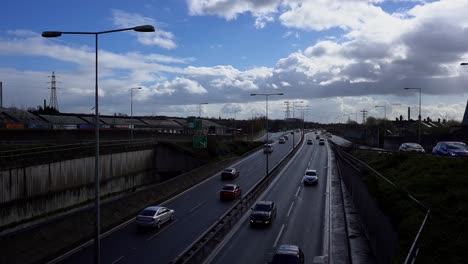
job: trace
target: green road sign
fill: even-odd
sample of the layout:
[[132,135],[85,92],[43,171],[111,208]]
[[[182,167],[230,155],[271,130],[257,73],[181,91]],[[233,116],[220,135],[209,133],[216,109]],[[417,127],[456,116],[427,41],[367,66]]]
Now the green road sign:
[[198,130],[202,130],[202,120],[194,120],[194,129]]
[[207,136],[201,135],[194,135],[193,138],[193,148],[207,148]]

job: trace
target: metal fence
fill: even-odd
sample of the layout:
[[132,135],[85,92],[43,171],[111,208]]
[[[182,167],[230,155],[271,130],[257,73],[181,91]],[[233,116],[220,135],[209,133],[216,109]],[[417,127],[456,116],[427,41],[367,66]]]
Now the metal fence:
[[[367,187],[360,177],[354,177],[348,173],[341,174],[341,176],[351,194],[352,198],[364,227],[367,236],[374,254],[379,263],[393,263],[398,237],[386,216],[382,213],[374,199],[369,193]],[[414,263],[418,253],[421,234],[426,226],[431,213],[429,208],[381,174],[362,161],[341,149],[342,148],[331,141],[331,144],[340,164],[354,170],[355,174],[361,174],[365,171],[371,173],[376,177],[392,187],[399,193],[414,203],[426,212],[425,216],[412,243],[404,262],[405,264]]]

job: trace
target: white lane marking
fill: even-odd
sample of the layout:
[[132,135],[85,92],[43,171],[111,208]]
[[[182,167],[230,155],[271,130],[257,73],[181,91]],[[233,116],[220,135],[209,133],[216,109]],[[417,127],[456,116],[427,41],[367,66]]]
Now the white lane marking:
[[111,263],[114,264],[120,261],[125,257],[123,256],[120,257]]
[[291,204],[291,205],[287,213],[286,217],[289,217],[295,202],[293,201]]
[[[93,244],[94,240],[92,239],[84,243],[54,259],[47,263],[50,264],[56,263],[76,253],[89,245]],[[187,192],[201,185],[209,180],[214,178],[214,176],[219,175],[221,171],[215,174],[214,174],[203,181],[195,185],[181,193],[167,200],[159,205],[164,205],[168,203],[182,195]],[[123,227],[135,221],[135,218],[131,218],[123,223],[111,229],[104,233],[100,237],[101,239],[117,231]],[[260,149],[252,153],[248,156],[232,165],[230,166],[234,167],[238,165],[243,162],[245,162],[256,156],[263,151]]]
[[281,227],[281,228],[277,236],[273,245],[273,249],[274,248],[276,247],[279,240],[281,236],[285,226],[284,223]]
[[[248,216],[250,215],[246,213],[250,211],[248,209],[244,214],[244,215],[231,230],[223,239],[212,251],[210,255],[204,260],[203,264],[210,264],[213,260],[225,246],[232,237],[246,221]],[[278,174],[275,178],[270,184],[268,188],[258,197],[254,204],[263,199],[275,185],[277,182],[285,173],[289,168],[292,163],[301,152],[305,144],[303,143],[293,157]]]
[[205,200],[203,201],[191,209],[188,213],[189,214],[193,213],[195,211],[205,204],[207,201],[208,200]]
[[172,223],[169,223],[162,228],[160,229],[154,234],[145,240],[147,241],[151,240],[159,234],[161,233],[168,228],[173,225],[179,220],[177,219],[174,220],[170,222]]
[[299,192],[301,188],[301,186],[299,186],[295,195],[295,197],[298,197]]

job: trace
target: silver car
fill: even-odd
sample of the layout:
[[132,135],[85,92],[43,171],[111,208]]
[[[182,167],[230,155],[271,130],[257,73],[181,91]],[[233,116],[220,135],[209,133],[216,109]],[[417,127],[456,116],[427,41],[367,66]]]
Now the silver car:
[[308,169],[308,171],[307,169],[303,178],[303,184],[306,185],[313,185],[318,183],[318,176],[316,170]]
[[146,208],[136,217],[136,222],[138,226],[145,227],[157,227],[158,229],[166,222],[174,219],[174,210],[166,208],[166,207],[155,206],[151,206]]

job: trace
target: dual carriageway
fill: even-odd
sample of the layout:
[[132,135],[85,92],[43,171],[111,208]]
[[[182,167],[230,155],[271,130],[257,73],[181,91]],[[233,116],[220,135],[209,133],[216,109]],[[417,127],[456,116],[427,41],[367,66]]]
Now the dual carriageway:
[[[260,196],[259,200],[271,200],[277,204],[277,215],[271,226],[264,228],[251,228],[249,225],[248,212],[207,259],[205,263],[265,263],[270,258],[276,247],[282,244],[297,244],[304,250],[306,263],[312,263],[314,257],[326,254],[327,241],[325,236],[326,224],[325,208],[329,150],[328,145],[319,145],[314,133],[307,133],[301,143],[299,133],[294,133],[294,144],[301,144],[295,155],[279,173],[265,192]],[[234,183],[241,187],[244,195],[265,175],[266,160],[262,150],[258,150],[232,166],[240,169],[240,177],[227,181],[221,181],[219,174],[214,175],[201,183],[166,201],[162,205],[175,210],[175,218],[158,229],[150,230],[145,232],[137,231],[135,220],[130,220],[104,234],[101,240],[101,255],[102,263],[169,263],[181,253],[232,206],[234,202],[220,202],[218,192],[225,183]],[[92,263],[94,254],[92,244],[75,249],[56,259],[51,263]],[[293,148],[292,136],[283,144],[277,144],[277,140],[283,133],[274,133],[270,137],[274,142],[274,151],[270,154],[269,161],[270,169],[279,163]],[[303,186],[301,182],[304,173],[308,168],[317,170],[319,181],[316,186]],[[306,145],[307,139],[313,139],[314,145]]]

